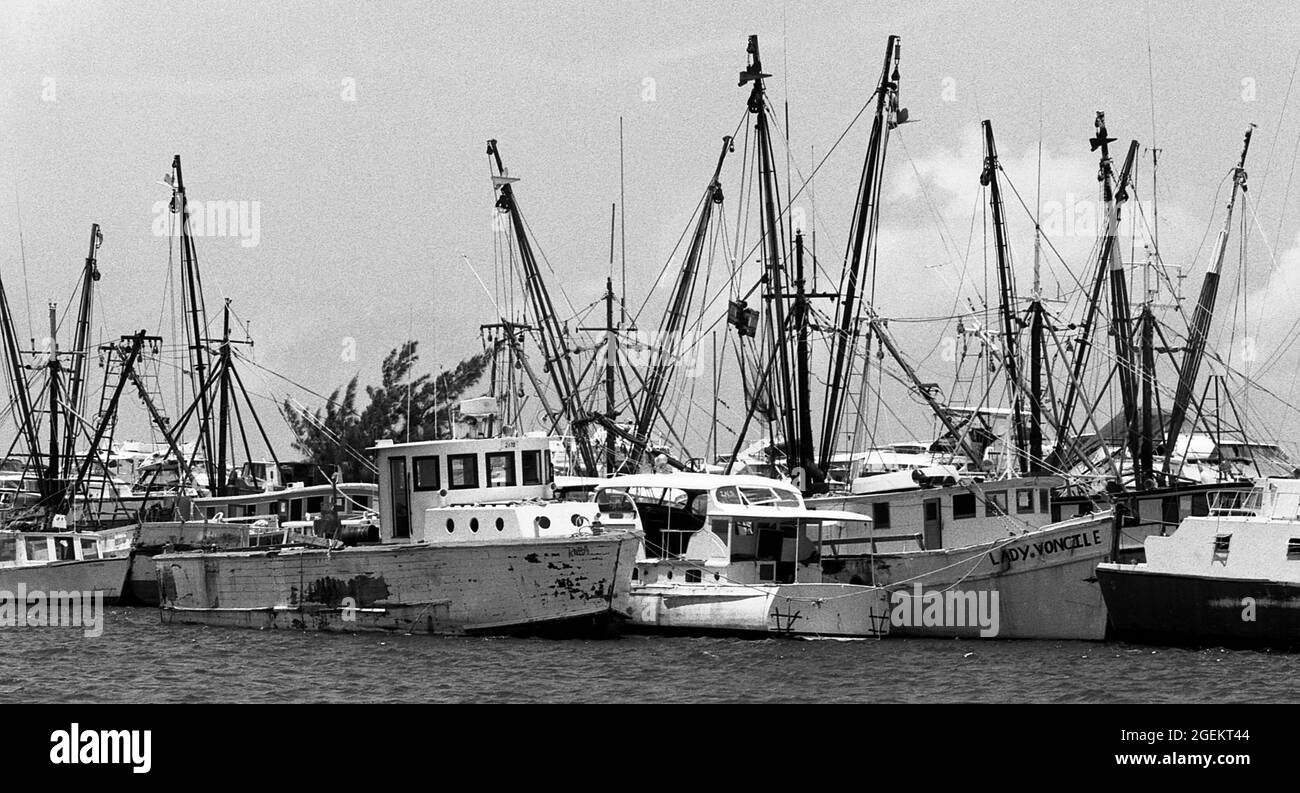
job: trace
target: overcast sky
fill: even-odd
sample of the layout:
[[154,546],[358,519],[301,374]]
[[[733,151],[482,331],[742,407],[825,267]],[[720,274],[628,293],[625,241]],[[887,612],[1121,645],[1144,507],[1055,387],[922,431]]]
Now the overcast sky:
[[[155,233],[158,203],[170,195],[159,180],[179,152],[190,199],[247,202],[256,229],[196,240],[212,313],[226,296],[252,329],[258,362],[323,393],[358,373],[373,382],[384,354],[409,336],[421,341],[426,372],[479,351],[478,329],[495,311],[461,257],[489,280],[494,267],[492,194],[484,141],[497,138],[532,229],[567,298],[580,307],[599,298],[608,267],[610,203],[619,200],[619,118],[625,131],[628,302],[639,304],[691,216],[717,157],[719,140],[741,121],[748,90],[736,87],[749,33],[760,34],[773,100],[788,102],[796,183],[830,150],[873,91],[887,34],[902,36],[902,101],[913,117],[891,140],[881,229],[880,311],[899,318],[947,316],[986,282],[979,122],[992,118],[1008,179],[1032,207],[1041,143],[1043,217],[1060,210],[1048,238],[1083,279],[1095,234],[1077,210],[1096,196],[1096,156],[1087,149],[1096,110],[1105,110],[1119,159],[1130,138],[1143,144],[1137,193],[1149,212],[1151,142],[1163,150],[1159,175],[1160,242],[1166,262],[1186,267],[1189,310],[1222,212],[1224,177],[1235,162],[1247,123],[1259,125],[1251,151],[1248,268],[1241,276],[1233,238],[1217,327],[1235,310],[1238,361],[1253,341],[1258,370],[1294,322],[1300,281],[1299,188],[1290,183],[1300,132],[1300,85],[1289,95],[1300,39],[1300,11],[1290,2],[739,3],[360,3],[51,3],[8,0],[0,5],[0,266],[19,325],[43,321],[46,301],[66,302],[84,257],[90,222],[103,227],[97,334],[110,338],[140,327],[170,334],[164,300],[169,241]],[[816,178],[816,227],[822,268],[833,272],[841,259],[868,129],[861,121],[839,143]],[[1293,403],[1300,355],[1290,351],[1261,378],[1284,399],[1251,396],[1257,423],[1284,437],[1300,427]],[[899,332],[928,380],[952,379],[941,342],[951,325],[900,326]],[[1032,221],[1017,204],[1009,213],[1013,249],[1024,292],[1033,255]],[[894,438],[929,435],[931,422],[905,399]],[[1044,264],[1046,290],[1071,289],[1070,275]],[[283,396],[285,384],[254,376],[249,386]],[[740,178],[735,168],[723,174],[724,190]]]

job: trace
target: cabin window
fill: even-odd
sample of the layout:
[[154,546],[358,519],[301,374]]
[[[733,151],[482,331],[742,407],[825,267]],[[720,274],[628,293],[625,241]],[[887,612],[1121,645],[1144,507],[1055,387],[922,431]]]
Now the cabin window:
[[37,561],[50,561],[48,542],[46,538],[28,538],[25,540],[26,548],[26,554],[28,562]]
[[320,513],[323,503],[323,497],[319,496],[314,497],[308,497],[306,504],[306,511],[310,514]]
[[985,511],[986,517],[995,517],[1002,516],[1007,514],[1007,495],[1006,491],[992,491],[986,493]]
[[872,505],[873,510],[872,514],[873,524],[875,529],[886,529],[890,528],[891,522],[890,504],[887,502],[877,502]]
[[289,519],[292,521],[301,521],[304,516],[304,499],[296,498],[289,501]]
[[538,485],[543,484],[544,476],[541,450],[526,450],[521,453],[522,482],[523,486]]
[[[1287,553],[1287,561],[1300,561],[1300,538],[1291,538],[1288,540]],[[0,552],[0,560],[3,560],[3,556]]]
[[413,458],[414,474],[414,490],[419,491],[435,491],[441,488],[439,456],[423,456]]
[[216,511],[215,507],[206,507],[206,517],[209,519],[214,519]]
[[729,519],[715,519],[711,521],[711,529],[715,535],[721,539],[725,546],[728,542]]
[[82,550],[82,558],[87,560],[100,558],[98,543],[95,539],[87,538],[82,538],[80,542]]
[[479,487],[477,462],[477,456],[472,454],[448,455],[449,485],[451,489],[471,489]]
[[715,492],[715,497],[718,502],[722,504],[731,504],[738,505],[743,503],[737,488],[732,486],[718,488]]
[[685,583],[700,583],[702,580],[702,575],[700,569],[687,569],[685,575]]
[[495,520],[495,526],[496,530],[500,532],[504,530],[505,523],[502,517],[497,517]]
[[60,537],[55,539],[55,547],[56,559],[59,561],[71,561],[76,559],[75,550],[73,538]]
[[1191,501],[1191,510],[1190,514],[1193,516],[1207,516],[1209,513],[1209,506],[1207,493],[1202,492],[1192,494]]
[[455,529],[454,519],[448,518],[445,523],[447,532],[449,533],[453,533]]
[[368,495],[359,495],[352,498],[352,499],[359,508],[364,509],[368,509],[370,505],[370,499]]
[[1214,541],[1214,553],[1215,557],[1226,557],[1229,551],[1230,547],[1231,534],[1220,534],[1215,536]]
[[479,529],[479,520],[475,517],[471,519],[469,525],[471,532],[477,533]]
[[759,564],[759,579],[762,581],[774,581],[776,576],[776,565],[772,563]]
[[1050,498],[1050,492],[1048,488],[1039,489],[1039,511],[1045,514],[1049,512]]
[[515,456],[513,452],[488,453],[486,457],[488,480],[487,487],[516,487]]
[[967,519],[976,517],[976,499],[974,493],[959,493],[952,496],[953,514],[954,519]]
[[0,562],[17,562],[17,546],[16,539],[12,537],[0,537]]
[[1034,505],[1033,500],[1034,491],[1031,489],[1016,489],[1016,508],[1017,514],[1025,514],[1034,512]]
[[639,575],[639,568],[634,567],[632,571],[632,580],[635,581],[639,580],[640,576]]

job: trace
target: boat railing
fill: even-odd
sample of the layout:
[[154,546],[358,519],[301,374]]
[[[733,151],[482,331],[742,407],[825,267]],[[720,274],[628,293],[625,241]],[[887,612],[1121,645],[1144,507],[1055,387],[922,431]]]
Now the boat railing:
[[1217,517],[1256,517],[1264,510],[1263,490],[1259,489],[1245,490],[1244,489],[1212,491],[1208,494],[1209,508],[1209,515]]

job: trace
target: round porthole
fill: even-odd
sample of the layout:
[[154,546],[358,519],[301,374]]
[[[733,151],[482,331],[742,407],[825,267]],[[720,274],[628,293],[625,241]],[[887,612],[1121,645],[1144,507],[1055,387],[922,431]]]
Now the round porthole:
[[470,531],[476,533],[479,529],[479,522],[476,517],[470,519]]
[[454,520],[449,517],[446,521],[446,528],[449,533],[454,532],[455,527]]
[[715,581],[719,581],[720,579],[720,574],[715,572],[714,577]]
[[495,521],[495,526],[498,531],[503,531],[505,524],[503,518],[497,517]]
[[673,572],[670,570],[667,574],[668,581],[673,579]]
[[582,515],[578,514],[571,515],[571,523],[575,526],[579,527],[583,525],[586,520]]
[[538,517],[536,522],[539,528],[544,529],[549,529],[551,522],[549,517],[543,515]]

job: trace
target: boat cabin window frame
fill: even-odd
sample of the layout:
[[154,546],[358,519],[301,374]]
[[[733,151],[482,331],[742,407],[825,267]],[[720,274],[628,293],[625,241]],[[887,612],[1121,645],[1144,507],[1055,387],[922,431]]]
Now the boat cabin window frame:
[[[24,541],[26,553],[26,560],[29,562],[48,562],[53,560],[53,555],[50,547],[51,543],[49,537],[23,537]],[[39,550],[39,552],[33,552]]]
[[1001,517],[1009,515],[1007,507],[1007,490],[998,490],[996,491],[985,491],[984,496],[986,517]]
[[546,458],[541,449],[525,449],[520,452],[520,485],[525,486],[534,486],[541,485],[547,480],[546,467]]
[[17,562],[17,550],[18,548],[17,537],[0,537],[0,563],[9,562]]
[[1040,488],[1038,496],[1039,502],[1039,512],[1046,514],[1050,512],[1050,505],[1051,501],[1049,488]]
[[1300,537],[1293,537],[1288,539],[1288,542],[1286,556],[1287,561],[1300,561]]
[[82,537],[77,540],[80,546],[80,558],[86,560],[93,560],[101,558],[98,541],[92,537]]
[[[486,481],[485,486],[491,488],[516,487],[517,477],[517,464],[515,451],[507,451],[489,452],[485,454]],[[504,457],[507,465],[503,468],[506,474],[505,481],[498,483],[494,481],[493,468],[494,459],[499,460]]]
[[[412,457],[411,464],[413,475],[413,490],[417,492],[441,491],[442,476],[440,455],[423,455]],[[425,466],[432,460],[432,482],[426,481],[424,474],[430,472]]]
[[954,493],[952,497],[952,502],[953,516],[954,520],[971,519],[977,517],[978,501],[974,493],[968,492],[963,493]]
[[878,501],[872,503],[872,525],[873,529],[889,529],[891,526],[891,515],[890,502],[886,501]]
[[1034,503],[1034,490],[1031,488],[1018,488],[1015,490],[1016,500],[1016,514],[1031,514],[1035,512]]
[[1232,532],[1216,534],[1213,539],[1213,554],[1216,559],[1225,558],[1229,554],[1231,545]]
[[[476,489],[480,488],[479,455],[473,453],[447,454],[448,490],[465,490]],[[471,462],[470,466],[461,468],[462,472],[471,472],[470,478],[463,478],[458,482],[456,467],[458,463],[463,465],[467,460]]]

